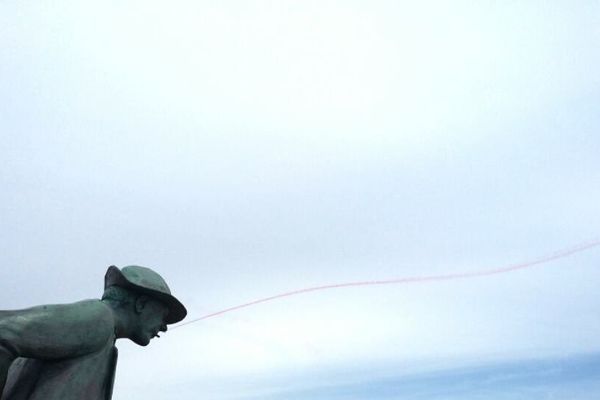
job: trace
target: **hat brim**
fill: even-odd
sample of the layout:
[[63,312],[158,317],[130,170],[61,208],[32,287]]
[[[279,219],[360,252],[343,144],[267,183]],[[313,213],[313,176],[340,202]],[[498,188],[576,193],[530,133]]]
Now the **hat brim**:
[[105,277],[105,289],[111,286],[117,286],[134,289],[137,292],[145,294],[165,304],[170,311],[165,319],[165,324],[174,324],[184,319],[187,315],[187,311],[184,305],[175,297],[169,294],[139,286],[128,280],[122,273],[120,269],[115,266],[110,266],[107,271]]

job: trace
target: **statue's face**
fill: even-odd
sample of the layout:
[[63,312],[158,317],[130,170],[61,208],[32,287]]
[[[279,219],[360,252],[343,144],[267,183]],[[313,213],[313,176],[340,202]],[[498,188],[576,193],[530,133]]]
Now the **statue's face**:
[[144,296],[140,296],[136,301],[135,307],[136,311],[136,323],[130,339],[139,345],[144,346],[148,345],[151,339],[158,336],[159,331],[165,332],[167,328],[165,321],[169,311],[166,305],[154,299]]

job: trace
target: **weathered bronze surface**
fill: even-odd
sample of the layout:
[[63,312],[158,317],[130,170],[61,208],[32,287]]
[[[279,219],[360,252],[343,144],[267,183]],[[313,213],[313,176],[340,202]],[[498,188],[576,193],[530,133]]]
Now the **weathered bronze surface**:
[[76,303],[38,306],[22,310],[0,311],[0,400],[106,400],[111,398],[117,359],[116,339],[127,338],[142,346],[146,346],[152,338],[167,330],[167,325],[183,320],[187,310],[171,293],[163,278],[151,269],[137,266],[129,266],[122,269],[110,266],[105,276],[105,289],[102,299],[84,300]]

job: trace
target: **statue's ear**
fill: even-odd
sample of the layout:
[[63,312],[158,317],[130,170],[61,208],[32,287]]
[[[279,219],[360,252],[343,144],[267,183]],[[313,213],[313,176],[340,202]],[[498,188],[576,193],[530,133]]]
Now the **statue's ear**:
[[135,310],[137,314],[141,313],[149,299],[148,297],[144,295],[139,295],[141,296],[138,296],[135,302]]

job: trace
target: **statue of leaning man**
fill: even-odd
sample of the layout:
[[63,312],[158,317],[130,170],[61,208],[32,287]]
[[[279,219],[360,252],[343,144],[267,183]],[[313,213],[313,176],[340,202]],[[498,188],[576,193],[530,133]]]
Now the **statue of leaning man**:
[[116,339],[128,338],[140,346],[147,346],[151,339],[167,329],[167,325],[181,321],[187,314],[185,307],[172,295],[164,279],[153,270],[139,266],[128,266],[121,269],[111,265],[106,272],[103,299],[85,300],[71,304],[43,305],[21,310],[0,311],[0,400],[111,400],[117,357]]

